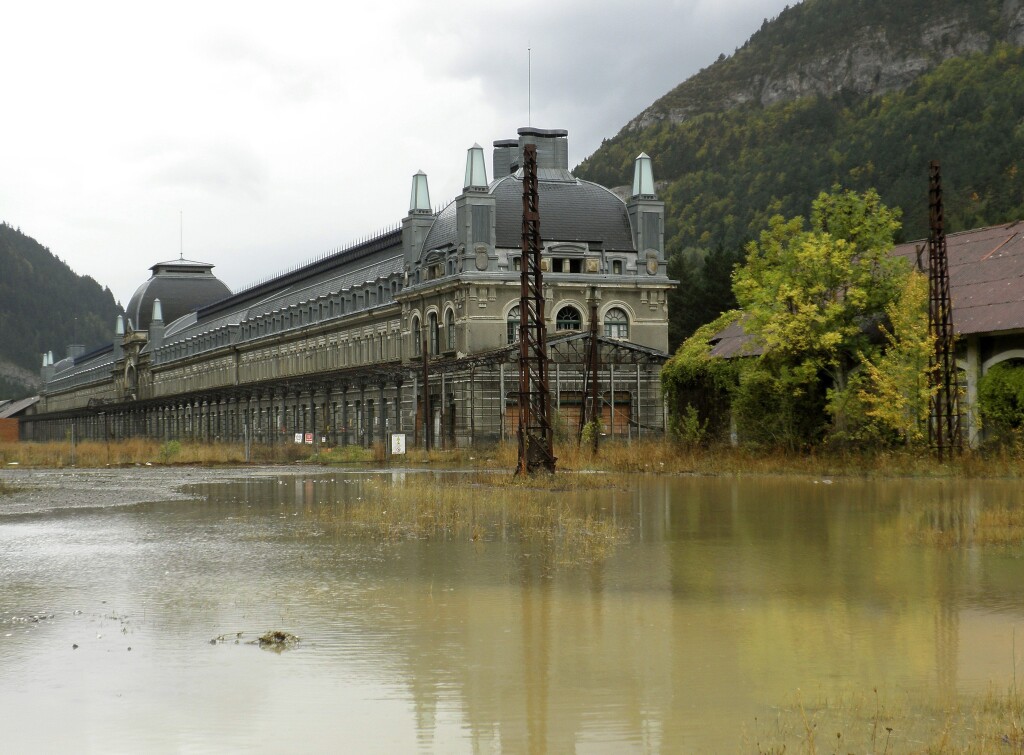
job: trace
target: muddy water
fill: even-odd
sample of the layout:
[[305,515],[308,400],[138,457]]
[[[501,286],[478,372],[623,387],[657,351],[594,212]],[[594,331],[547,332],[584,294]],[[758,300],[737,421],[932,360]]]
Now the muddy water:
[[[544,544],[505,534],[395,541],[324,524],[324,512],[362,500],[366,476],[340,472],[313,476],[278,475],[194,486],[195,501],[93,506],[0,507],[0,750],[488,752],[752,751],[758,728],[797,693],[827,697],[851,690],[899,690],[940,704],[1010,681],[1024,635],[1023,563],[1019,549],[973,544],[973,526],[987,509],[1022,505],[1019,483],[984,483],[638,478],[630,490],[582,492],[596,513],[623,527],[623,541],[603,559],[568,564],[553,557]],[[299,635],[299,646],[277,654],[246,643],[271,628]]]

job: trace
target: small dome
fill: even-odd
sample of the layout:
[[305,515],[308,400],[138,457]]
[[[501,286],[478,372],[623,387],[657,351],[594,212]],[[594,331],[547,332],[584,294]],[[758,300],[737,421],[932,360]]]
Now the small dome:
[[151,278],[141,285],[132,296],[126,309],[126,314],[136,330],[148,330],[152,316],[154,299],[160,300],[164,322],[168,324],[204,306],[231,295],[230,289],[212,273],[213,264],[180,259],[156,264],[150,268],[153,272]]

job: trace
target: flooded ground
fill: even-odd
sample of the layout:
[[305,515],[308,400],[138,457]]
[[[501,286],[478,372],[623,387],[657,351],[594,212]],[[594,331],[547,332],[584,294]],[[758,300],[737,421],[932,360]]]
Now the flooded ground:
[[[627,488],[561,491],[557,500],[579,499],[591,519],[614,523],[619,543],[598,557],[574,558],[545,539],[510,526],[490,508],[471,529],[397,535],[349,514],[387,486],[421,473],[286,470],[143,470],[4,471],[2,479],[24,489],[0,499],[0,686],[3,750],[481,752],[755,752],[786,706],[800,698],[811,712],[823,700],[878,693],[882,702],[947,707],[963,696],[1008,688],[1024,651],[1021,549],[975,542],[986,513],[1020,508],[1020,483],[655,477],[633,479]],[[250,643],[271,629],[295,634],[300,642],[277,651]],[[913,751],[910,736],[898,730],[889,752]],[[506,496],[503,490],[478,488],[473,496]]]

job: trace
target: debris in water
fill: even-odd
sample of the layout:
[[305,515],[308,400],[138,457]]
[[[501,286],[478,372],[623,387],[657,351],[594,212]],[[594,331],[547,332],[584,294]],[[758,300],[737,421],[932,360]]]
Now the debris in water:
[[266,633],[250,643],[251,644],[257,644],[262,648],[280,652],[298,644],[299,639],[296,635],[280,630],[266,632]]

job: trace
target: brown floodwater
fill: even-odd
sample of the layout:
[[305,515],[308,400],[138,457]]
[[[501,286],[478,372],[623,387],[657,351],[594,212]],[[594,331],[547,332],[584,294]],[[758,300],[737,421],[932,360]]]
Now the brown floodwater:
[[[971,537],[986,511],[1022,506],[1019,482],[986,482],[636,477],[628,488],[560,494],[583,499],[592,517],[615,521],[621,541],[604,555],[575,559],[515,527],[483,527],[472,538],[459,530],[395,539],[331,514],[365,503],[370,473],[267,476],[195,486],[198,500],[0,512],[0,750],[461,752],[752,752],[760,728],[796,697],[820,699],[874,689],[940,705],[1011,683],[1024,641],[1024,564],[1019,547],[977,544]],[[296,634],[300,644],[279,654],[247,643],[272,628]],[[480,487],[472,496],[500,496],[503,492]]]

